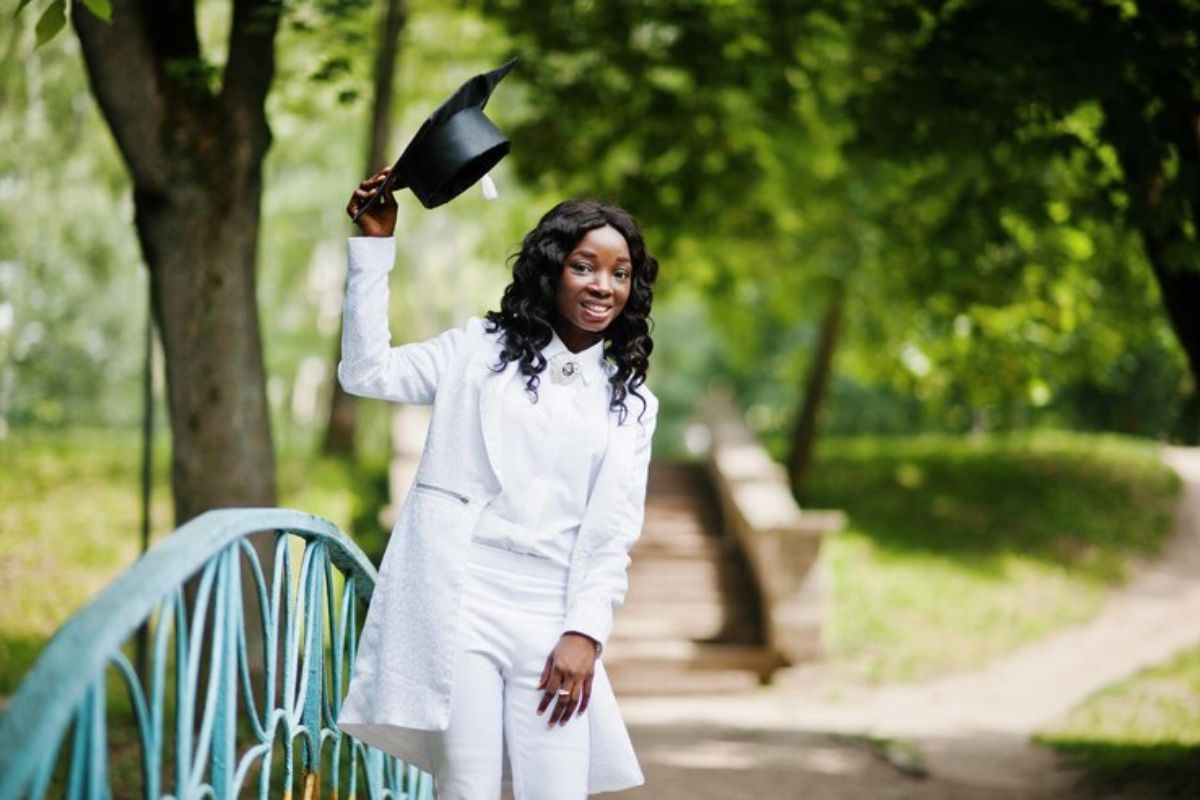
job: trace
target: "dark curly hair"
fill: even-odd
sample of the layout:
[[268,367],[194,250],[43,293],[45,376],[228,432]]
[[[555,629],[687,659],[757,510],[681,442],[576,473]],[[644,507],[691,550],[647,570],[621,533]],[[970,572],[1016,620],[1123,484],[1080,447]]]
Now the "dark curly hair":
[[659,262],[647,252],[638,222],[624,209],[590,200],[567,200],[556,205],[543,216],[536,227],[525,236],[520,250],[514,257],[513,279],[503,292],[500,310],[486,312],[487,331],[503,330],[504,338],[500,361],[491,369],[502,372],[511,361],[519,361],[520,372],[527,377],[526,390],[536,402],[540,375],[548,363],[539,351],[552,340],[552,322],[556,314],[556,290],[567,257],[588,232],[608,225],[620,232],[628,245],[633,270],[630,295],[620,315],[603,331],[605,357],[616,365],[617,370],[610,378],[610,410],[618,413],[622,424],[628,415],[625,399],[630,392],[641,401],[643,413],[648,403],[636,389],[644,383],[653,346],[650,313]]

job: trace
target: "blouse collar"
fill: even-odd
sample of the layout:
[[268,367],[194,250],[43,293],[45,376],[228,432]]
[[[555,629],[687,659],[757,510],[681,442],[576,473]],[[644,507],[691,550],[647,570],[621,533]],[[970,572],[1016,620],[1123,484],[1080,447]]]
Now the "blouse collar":
[[596,343],[585,349],[576,353],[572,353],[552,327],[552,337],[550,341],[542,350],[543,356],[550,360],[558,356],[557,361],[573,361],[577,364],[584,383],[590,385],[595,379],[607,379],[607,372],[605,368],[604,345],[604,339],[600,338]]

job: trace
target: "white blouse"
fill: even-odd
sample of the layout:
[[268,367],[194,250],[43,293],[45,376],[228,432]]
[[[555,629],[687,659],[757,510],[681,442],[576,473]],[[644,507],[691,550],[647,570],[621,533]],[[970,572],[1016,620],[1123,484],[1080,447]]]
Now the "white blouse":
[[542,557],[568,568],[574,543],[608,445],[608,408],[610,389],[604,365],[603,340],[578,353],[572,353],[554,331],[551,341],[541,351],[549,364],[539,376],[536,404],[524,387],[528,378],[518,371],[508,383],[501,398],[501,472],[507,478],[501,493],[484,508],[473,538],[495,546]]

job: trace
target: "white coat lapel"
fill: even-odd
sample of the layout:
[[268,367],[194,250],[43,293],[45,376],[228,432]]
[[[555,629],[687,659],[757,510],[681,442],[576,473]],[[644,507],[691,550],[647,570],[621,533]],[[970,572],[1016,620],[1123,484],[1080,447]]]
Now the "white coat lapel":
[[[608,412],[609,434],[609,443],[585,511],[580,534],[580,540],[590,539],[594,531],[606,529],[605,518],[617,510],[621,494],[622,477],[628,472],[636,438],[633,430],[636,425],[633,404],[629,403],[631,407],[625,423],[621,425],[619,414],[613,411]],[[582,548],[576,547],[582,551],[589,550],[592,544],[589,540]]]
[[496,363],[493,359],[487,363],[487,372],[482,382],[479,400],[479,410],[481,427],[488,463],[502,488],[504,481],[499,464],[499,442],[500,404],[503,390],[519,371],[519,362],[509,361],[502,372],[494,372],[489,368]]

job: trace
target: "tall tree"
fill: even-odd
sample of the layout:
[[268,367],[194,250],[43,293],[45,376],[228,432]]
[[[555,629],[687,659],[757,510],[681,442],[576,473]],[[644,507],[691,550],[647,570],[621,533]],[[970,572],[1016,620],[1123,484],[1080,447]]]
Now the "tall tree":
[[811,462],[818,431],[818,415],[833,368],[833,358],[840,333],[846,295],[846,279],[835,279],[833,287],[829,292],[819,329],[816,347],[809,369],[808,378],[793,428],[787,464],[789,477],[794,493],[800,494],[808,467]]
[[132,180],[138,238],[150,276],[154,318],[164,349],[173,446],[172,477],[177,524],[213,507],[275,504],[276,484],[255,289],[255,272],[263,162],[272,138],[263,107],[276,66],[273,47],[282,5],[276,0],[237,0],[233,3],[226,65],[219,72],[203,58],[193,0],[114,0],[112,20],[107,24],[75,3],[72,14],[95,97],[113,133]]

